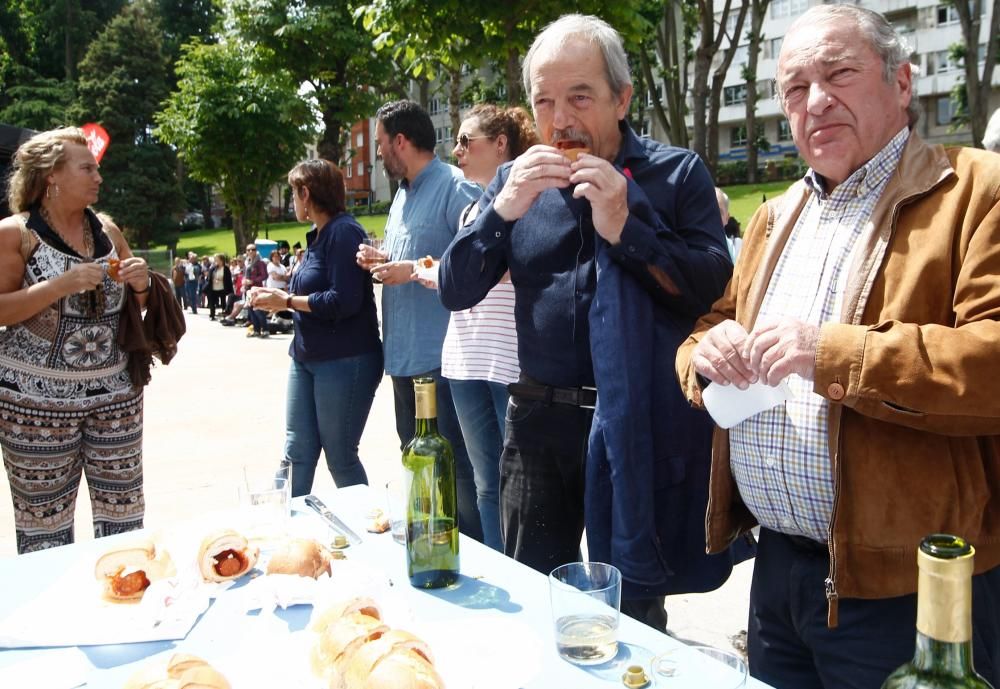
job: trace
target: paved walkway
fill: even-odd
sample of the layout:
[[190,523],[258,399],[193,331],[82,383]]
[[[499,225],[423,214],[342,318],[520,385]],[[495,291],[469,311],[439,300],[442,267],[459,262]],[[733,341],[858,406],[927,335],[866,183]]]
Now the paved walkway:
[[[262,472],[275,465],[283,455],[285,390],[288,364],[287,350],[291,335],[276,335],[264,340],[245,337],[243,329],[210,322],[207,310],[200,309],[197,316],[187,312],[188,333],[181,342],[179,354],[169,366],[156,366],[145,396],[144,456],[147,527],[161,528],[199,511],[238,505],[237,488],[245,469]],[[745,628],[752,563],[743,563],[723,588],[711,593],[669,597],[668,601],[669,629],[677,638],[727,648],[730,637]],[[391,382],[386,377],[380,387],[361,444],[361,456],[372,485],[381,485],[398,470],[399,447],[395,432]],[[0,558],[16,555],[8,483],[0,480]],[[76,532],[79,540],[92,538],[89,501],[84,493],[77,507]],[[325,465],[317,470],[314,488],[317,493],[334,487]]]

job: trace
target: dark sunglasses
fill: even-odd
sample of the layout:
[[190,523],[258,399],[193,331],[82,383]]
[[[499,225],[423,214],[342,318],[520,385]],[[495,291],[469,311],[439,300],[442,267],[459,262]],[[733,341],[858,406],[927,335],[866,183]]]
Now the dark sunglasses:
[[480,139],[487,139],[492,138],[486,135],[474,136],[470,137],[468,134],[464,133],[458,136],[456,140],[457,145],[464,150],[468,150],[470,143],[470,141]]

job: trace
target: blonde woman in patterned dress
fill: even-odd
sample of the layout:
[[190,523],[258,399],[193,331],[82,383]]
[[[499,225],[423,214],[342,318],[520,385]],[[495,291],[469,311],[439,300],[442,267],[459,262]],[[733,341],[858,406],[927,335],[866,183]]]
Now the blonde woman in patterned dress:
[[82,132],[72,127],[40,133],[23,144],[15,155],[7,200],[14,215],[0,220],[0,325],[8,326],[0,334],[0,445],[13,499],[18,552],[23,553],[73,542],[74,510],[81,477],[86,474],[92,506],[95,537],[142,528],[144,505],[142,482],[142,388],[133,386],[126,369],[128,358],[117,345],[120,314],[130,291],[143,308],[150,283],[146,261],[133,256],[119,229],[108,218],[100,217],[89,207],[96,202],[102,178]]

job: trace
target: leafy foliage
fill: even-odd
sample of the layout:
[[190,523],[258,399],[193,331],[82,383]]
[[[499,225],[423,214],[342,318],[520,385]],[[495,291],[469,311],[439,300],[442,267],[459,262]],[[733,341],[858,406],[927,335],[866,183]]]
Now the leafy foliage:
[[70,109],[71,120],[79,124],[89,121],[100,122],[112,139],[102,162],[103,183],[100,206],[115,218],[133,244],[143,248],[152,243],[168,241],[176,234],[176,216],[183,208],[174,152],[152,136],[153,117],[167,93],[167,62],[162,52],[160,28],[148,5],[136,3],[126,6],[98,36],[79,65],[78,98]]
[[233,0],[230,4],[233,22],[242,39],[258,45],[261,68],[275,75],[282,74],[292,82],[308,84],[310,98],[320,113],[324,127],[317,147],[320,156],[339,163],[344,159],[344,141],[353,123],[372,115],[380,103],[380,89],[393,78],[391,61],[373,48],[371,37],[355,17],[351,1],[342,0]]
[[178,89],[170,95],[163,110],[155,116],[159,126],[155,133],[180,149],[180,154],[193,178],[216,186],[233,215],[236,246],[256,238],[263,216],[263,206],[269,187],[280,180],[300,157],[311,134],[309,106],[297,95],[294,79],[286,72],[262,72],[257,69],[258,53],[253,47],[233,42],[212,45],[194,44],[186,47],[177,65]]

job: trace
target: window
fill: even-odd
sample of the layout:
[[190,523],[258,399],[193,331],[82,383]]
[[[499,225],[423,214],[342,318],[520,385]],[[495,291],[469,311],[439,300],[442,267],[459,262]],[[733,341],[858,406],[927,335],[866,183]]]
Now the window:
[[349,165],[347,167],[347,177],[348,179],[352,178],[353,167]]
[[936,121],[938,125],[942,126],[951,124],[954,114],[954,106],[949,95],[937,98],[936,105]]
[[950,5],[939,5],[936,9],[938,26],[944,26],[959,23],[959,16],[954,6]]
[[777,129],[778,131],[777,140],[778,142],[791,141],[792,139],[789,121],[783,119],[779,120]]
[[429,107],[429,115],[435,115],[442,111],[442,105],[439,99],[435,97],[430,100]]
[[747,131],[745,125],[730,129],[730,147],[736,147],[745,146],[747,143]]
[[651,136],[651,121],[645,118],[642,122],[640,136],[647,137]]
[[725,106],[737,105],[745,103],[747,98],[746,87],[745,83],[734,86],[724,87],[723,92],[723,101]]
[[[738,39],[736,32],[736,26],[740,11],[740,6],[731,6],[726,21],[726,34],[732,39]],[[748,24],[747,18],[744,21],[744,27]]]
[[779,56],[781,47],[782,45],[783,37],[779,37],[764,41],[762,51],[764,59],[772,59],[777,60]]
[[364,175],[364,162],[360,160],[357,164],[357,173],[359,177],[363,177]]
[[364,142],[364,138],[363,133],[358,133],[356,137],[356,147],[360,148],[363,146]]
[[771,9],[771,18],[774,19],[786,18],[796,16],[808,9],[808,0],[772,0]]
[[960,70],[962,66],[960,62],[954,60],[949,50],[942,50],[927,55],[927,69],[928,75],[941,74]]

